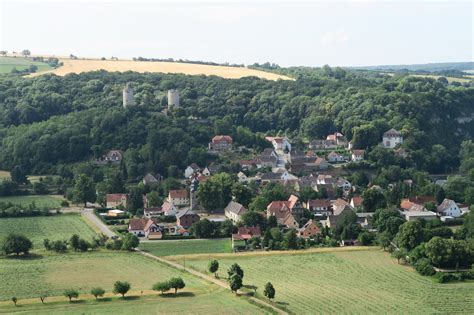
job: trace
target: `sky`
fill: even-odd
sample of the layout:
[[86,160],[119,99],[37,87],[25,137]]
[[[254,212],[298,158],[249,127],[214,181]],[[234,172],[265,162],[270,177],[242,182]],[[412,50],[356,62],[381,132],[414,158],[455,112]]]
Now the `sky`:
[[255,62],[273,62],[283,66],[359,66],[464,61],[474,61],[473,19],[474,1],[432,1],[416,0],[408,1],[360,0],[332,1],[273,1],[261,0],[247,1],[149,0],[90,1],[86,0],[54,1],[0,0],[0,49],[11,51],[31,50],[32,54],[65,55],[73,54],[80,57],[105,57],[116,56],[120,58],[145,57],[182,59],[251,64]]

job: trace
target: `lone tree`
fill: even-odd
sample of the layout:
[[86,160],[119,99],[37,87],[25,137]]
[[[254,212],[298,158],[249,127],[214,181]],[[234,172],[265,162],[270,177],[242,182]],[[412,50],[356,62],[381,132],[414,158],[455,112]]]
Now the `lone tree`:
[[169,280],[169,286],[175,290],[175,294],[177,293],[178,289],[182,289],[185,287],[185,283],[182,278],[178,277],[177,277]]
[[22,50],[21,54],[25,57],[27,57],[31,55],[31,54],[30,50],[26,49],[24,50]]
[[96,288],[92,288],[90,292],[96,299],[97,301],[98,297],[101,297],[105,294],[105,290],[103,288],[97,287]]
[[136,235],[129,233],[123,237],[123,239],[122,250],[126,250],[131,251],[139,245],[139,239]]
[[22,165],[15,165],[11,171],[10,175],[13,182],[17,183],[18,184],[22,184],[26,183],[27,179],[27,175],[26,174],[21,166]]
[[244,276],[244,272],[240,266],[236,263],[235,263],[229,268],[228,273],[229,277],[230,277],[234,274],[235,274],[239,275],[242,280]]
[[32,243],[28,238],[23,235],[11,233],[4,240],[2,246],[2,251],[7,255],[14,253],[18,256],[22,253],[26,255],[30,252],[29,251],[32,247]]
[[264,291],[264,295],[269,299],[273,299],[275,296],[275,290],[271,282],[269,282],[265,284]]
[[159,282],[153,285],[152,289],[155,291],[160,291],[162,296],[163,294],[171,289],[170,283],[167,281],[164,282]]
[[72,298],[73,298],[77,299],[79,296],[79,292],[74,289],[66,289],[68,290],[64,291],[64,296],[68,297],[70,302],[72,302]]
[[12,301],[15,305],[16,307],[17,305],[17,301],[18,301],[16,297],[12,297],[11,299]]
[[208,269],[210,273],[214,273],[216,279],[217,278],[218,278],[217,272],[219,268],[219,264],[217,260],[213,260],[209,262]]
[[80,239],[79,235],[75,234],[73,234],[70,239],[69,243],[71,247],[72,247],[74,251],[77,251],[79,249],[80,245]]
[[45,294],[41,294],[39,298],[40,298],[42,304],[44,304],[44,302],[46,299],[48,295],[47,293],[43,293]]
[[116,283],[115,281],[113,293],[116,294],[121,294],[123,298],[128,291],[129,291],[131,287],[130,283],[123,281],[117,281]]
[[229,283],[231,291],[235,292],[237,295],[237,291],[242,287],[243,283],[242,282],[242,278],[237,274],[235,273],[231,275],[229,279]]
[[91,178],[90,178],[85,174],[81,174],[76,178],[74,186],[72,193],[72,198],[75,203],[83,203],[85,206],[87,202],[94,202],[96,198],[96,191],[94,183]]

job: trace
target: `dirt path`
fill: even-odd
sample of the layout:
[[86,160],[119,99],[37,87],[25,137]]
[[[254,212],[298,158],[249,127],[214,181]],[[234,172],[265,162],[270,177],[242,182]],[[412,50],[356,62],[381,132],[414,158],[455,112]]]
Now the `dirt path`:
[[101,221],[94,213],[92,209],[85,209],[82,211],[82,215],[89,221],[96,226],[99,231],[105,235],[110,238],[117,235],[114,232],[110,230],[108,226]]
[[[182,265],[172,261],[167,260],[163,258],[144,252],[140,250],[136,250],[140,253],[145,256],[161,262],[166,264],[174,268],[185,271],[195,276],[205,280],[213,283],[225,289],[230,290],[228,283],[208,275],[200,272],[193,269],[187,268],[187,269]],[[255,303],[267,308],[271,309],[279,314],[289,315],[286,311],[280,309],[271,304],[264,301],[251,296],[248,298]],[[239,290],[237,293],[240,294],[245,295],[246,293]]]

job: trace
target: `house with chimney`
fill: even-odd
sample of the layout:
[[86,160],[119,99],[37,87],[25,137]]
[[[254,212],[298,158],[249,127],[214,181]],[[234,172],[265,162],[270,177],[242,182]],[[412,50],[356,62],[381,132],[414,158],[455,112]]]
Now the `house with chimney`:
[[139,219],[130,219],[128,226],[128,232],[135,235],[139,237],[145,237],[151,239],[161,239],[162,235],[159,228],[153,219],[145,218]]

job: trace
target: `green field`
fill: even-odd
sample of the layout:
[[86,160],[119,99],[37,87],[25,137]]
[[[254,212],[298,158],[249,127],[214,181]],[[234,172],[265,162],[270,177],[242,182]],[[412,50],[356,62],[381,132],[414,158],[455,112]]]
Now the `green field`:
[[[27,298],[37,298],[42,292],[48,292],[50,296],[61,296],[64,288],[74,288],[83,293],[88,293],[92,287],[100,286],[110,293],[113,287],[113,283],[118,280],[131,282],[131,295],[141,295],[140,290],[151,296],[125,301],[114,298],[112,302],[109,298],[102,302],[96,302],[88,300],[81,303],[57,303],[68,299],[60,297],[50,298],[44,306],[39,303],[39,298],[34,305],[27,305],[33,301],[25,301],[21,307],[12,307],[11,302],[0,303],[0,313],[16,311],[46,314],[55,314],[72,313],[76,314],[91,313],[117,313],[121,314],[130,313],[178,313],[217,314],[227,313],[232,314],[242,313],[251,314],[258,314],[263,312],[242,298],[236,297],[227,291],[188,274],[143,256],[137,253],[113,252],[104,251],[61,255],[47,255],[38,259],[24,259],[6,258],[0,259],[0,300],[7,300],[14,296],[21,300]],[[153,284],[177,276],[182,277],[186,284],[186,288],[176,297],[172,294],[162,297],[150,290]]]
[[37,72],[40,72],[52,69],[48,64],[41,62],[34,61],[30,58],[16,57],[0,57],[0,74],[5,73],[9,73],[15,68],[18,70],[22,70],[26,69],[31,65],[36,65],[38,68]]
[[[280,254],[274,255],[217,255],[220,266],[220,276],[226,275],[226,271],[232,263],[237,262],[244,269],[244,285],[256,285],[260,296],[263,292],[263,285],[270,280],[276,289],[276,302],[278,306],[297,314],[322,313],[338,314],[343,313],[411,314],[444,313],[455,313],[474,314],[474,282],[442,284],[434,283],[432,279],[418,275],[411,267],[400,265],[386,253],[376,249],[371,250],[291,255]],[[196,258],[186,257],[186,265],[204,272],[212,255],[201,255]]]
[[148,242],[140,244],[140,249],[157,256],[164,256],[181,255],[190,254],[213,253],[229,253],[232,251],[230,239],[212,239],[208,240],[192,240],[160,241]]
[[65,215],[57,215],[45,217],[44,216],[20,218],[0,218],[0,239],[13,232],[23,234],[31,239],[34,247],[33,250],[39,249],[43,249],[43,241],[46,237],[51,240],[65,239],[69,239],[73,234],[77,234],[86,239],[91,240],[94,235],[96,234],[90,226],[84,221],[80,215],[70,214]]
[[8,171],[0,170],[0,180],[9,179],[10,179],[10,172]]
[[64,199],[64,197],[60,195],[26,195],[24,196],[16,196],[0,197],[0,202],[12,202],[10,203],[26,206],[35,201],[36,206],[40,207],[44,206],[48,207],[61,208],[61,203]]

